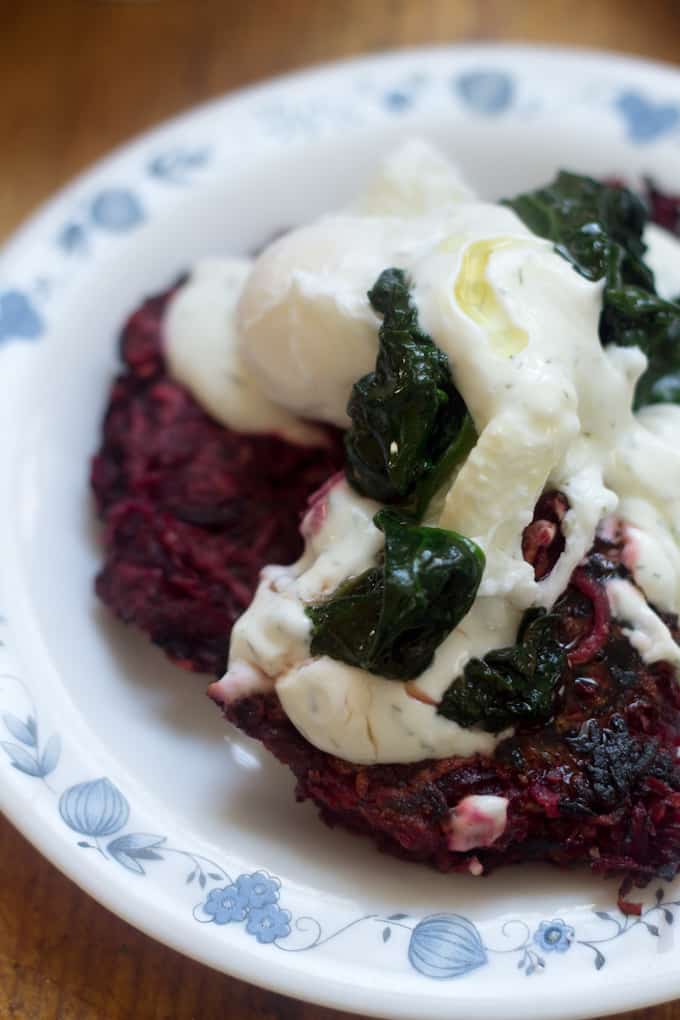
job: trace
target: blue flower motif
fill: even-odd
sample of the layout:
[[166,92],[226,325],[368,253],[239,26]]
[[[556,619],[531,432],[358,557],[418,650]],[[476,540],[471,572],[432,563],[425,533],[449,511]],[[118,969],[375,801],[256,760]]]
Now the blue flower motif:
[[127,231],[144,220],[144,212],[138,199],[131,191],[122,189],[108,189],[99,193],[92,202],[91,211],[92,219],[98,226],[111,231],[118,232]]
[[548,921],[540,922],[538,929],[534,932],[533,939],[534,943],[547,952],[555,951],[561,953],[567,952],[574,938],[574,929],[559,918]]
[[95,838],[114,834],[126,825],[129,815],[129,806],[127,801],[117,788],[105,777],[97,780],[76,785],[66,790],[60,797],[59,810],[63,821],[76,832]]
[[213,889],[210,893],[207,900],[203,906],[203,911],[213,918],[214,924],[223,925],[232,922],[240,922],[244,920],[248,912],[247,905],[235,884],[231,884],[225,887]]
[[508,108],[513,101],[514,89],[514,83],[512,78],[508,73],[497,71],[480,71],[466,72],[455,80],[454,85],[464,103],[475,112],[487,115],[499,114]]
[[270,904],[260,908],[254,908],[250,910],[246,927],[248,933],[255,936],[259,943],[268,944],[288,936],[291,930],[290,925],[291,913],[274,904]]
[[400,112],[412,106],[414,99],[413,95],[398,89],[394,89],[384,95],[384,104],[393,112]]
[[248,875],[243,874],[237,878],[236,883],[240,895],[249,908],[261,908],[278,902],[280,883],[278,879],[273,878],[259,871]]
[[427,917],[416,925],[411,935],[408,952],[409,960],[412,966],[425,976],[440,980],[461,977],[482,966],[488,962],[487,954],[476,926],[464,916],[453,914],[440,914]]
[[615,107],[623,116],[626,123],[629,138],[634,142],[641,143],[650,142],[673,129],[680,121],[680,107],[669,104],[657,104],[652,102],[639,93],[632,91],[627,91],[620,94],[615,101]]
[[44,332],[44,325],[38,313],[28,297],[19,290],[9,290],[0,294],[0,342],[9,338],[36,339]]

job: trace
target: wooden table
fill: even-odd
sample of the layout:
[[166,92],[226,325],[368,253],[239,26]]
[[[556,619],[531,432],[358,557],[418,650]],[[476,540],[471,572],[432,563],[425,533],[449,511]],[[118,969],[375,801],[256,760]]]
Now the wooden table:
[[[194,103],[240,85],[306,64],[392,46],[433,42],[494,39],[544,41],[613,48],[677,62],[680,58],[680,2],[671,0],[483,0],[195,0],[99,0],[0,0],[0,109],[3,128],[0,200],[0,239],[40,201],[93,160],[129,136]],[[302,1005],[212,972],[147,939],[94,903],[46,862],[5,821],[0,823],[0,1020],[131,1020],[342,1020],[345,1014]],[[636,1020],[680,1020],[680,1003],[634,1013]]]

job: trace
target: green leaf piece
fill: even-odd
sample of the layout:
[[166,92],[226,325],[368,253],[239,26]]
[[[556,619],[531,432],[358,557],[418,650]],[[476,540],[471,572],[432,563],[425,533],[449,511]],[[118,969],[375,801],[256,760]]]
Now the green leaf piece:
[[481,581],[485,563],[484,554],[474,542],[452,531],[412,524],[394,510],[382,509],[373,520],[385,535],[384,563],[341,586],[329,600],[306,608],[313,625],[311,651],[314,656],[325,655],[388,678],[404,680],[418,676],[431,664],[436,648],[470,609]]
[[638,287],[621,286],[606,288],[604,305],[600,325],[600,336],[604,343],[615,343],[621,346],[639,346],[647,356],[649,365],[636,386],[634,409],[650,404],[662,402],[680,403],[680,307]]
[[554,242],[557,252],[570,261],[581,275],[593,281],[614,275],[619,279],[653,289],[653,274],[641,261],[646,249],[642,236],[647,217],[645,206],[637,196],[625,188],[607,186],[589,177],[561,171],[552,184],[532,192],[522,194],[504,203],[512,208],[532,232]]
[[601,343],[640,347],[648,357],[648,367],[636,386],[634,409],[660,402],[680,403],[680,304],[662,299],[656,294],[653,273],[643,260],[646,248],[642,239],[647,213],[642,201],[626,188],[610,187],[587,177],[562,171],[551,185],[506,201],[532,232],[553,241],[557,252],[570,261],[577,271],[590,280],[605,280],[603,307],[599,328]]
[[[379,350],[375,370],[362,378],[354,385],[348,406],[351,425],[345,437],[348,480],[362,493],[383,503],[401,503],[413,496],[418,484],[428,478],[456,441],[467,414],[465,404],[453,383],[447,357],[420,328],[416,309],[411,299],[409,281],[403,269],[391,268],[384,270],[368,295],[373,308],[384,317],[379,333]],[[422,499],[415,496],[413,505],[422,506]]]
[[566,652],[554,635],[554,618],[543,611],[531,611],[525,615],[517,645],[492,651],[482,658],[475,658],[468,662],[461,677],[454,680],[445,693],[438,709],[439,714],[466,727],[477,725],[492,732],[497,732],[518,722],[543,724],[551,717],[554,695],[566,664]]

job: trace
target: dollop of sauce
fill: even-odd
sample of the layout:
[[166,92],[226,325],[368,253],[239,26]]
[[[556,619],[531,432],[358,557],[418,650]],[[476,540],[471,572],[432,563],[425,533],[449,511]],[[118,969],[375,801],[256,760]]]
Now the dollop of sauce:
[[192,269],[188,282],[178,289],[170,301],[164,320],[165,352],[170,374],[184,385],[205,410],[221,423],[242,432],[279,434],[292,442],[313,445],[323,442],[323,432],[299,420],[297,416],[266,397],[242,357],[239,349],[235,310],[242,289],[252,270],[253,259],[231,257],[203,259]]
[[[586,281],[545,241],[533,236],[509,208],[477,200],[442,155],[417,141],[396,152],[354,205],[276,240],[247,271],[223,308],[222,339],[252,383],[253,395],[231,409],[226,393],[220,411],[229,424],[276,414],[347,425],[346,407],[353,382],[374,367],[379,322],[365,294],[383,269],[396,265],[409,271],[421,324],[449,358],[453,377],[474,420],[479,439],[463,466],[430,506],[425,522],[460,531],[483,547],[487,566],[472,610],[438,648],[431,667],[404,685],[310,653],[310,624],[304,607],[377,562],[383,539],[371,521],[378,506],[338,480],[307,522],[305,554],[293,567],[265,569],[255,601],[234,627],[229,670],[243,679],[245,665],[270,678],[291,721],[315,746],[354,762],[400,762],[490,752],[503,736],[465,728],[436,714],[439,699],[470,658],[514,642],[522,613],[531,606],[551,607],[592,543],[599,524],[615,513],[626,524],[632,577],[655,607],[673,612],[680,610],[680,408],[663,404],[632,413],[633,391],[647,361],[639,348],[602,348],[598,333],[603,284]],[[563,522],[566,545],[550,575],[538,581],[522,554],[521,539],[539,497],[546,488],[562,490],[570,504]],[[630,625],[630,639],[646,662],[678,655],[669,630],[632,583],[623,589],[612,581],[608,590],[612,613]],[[678,256],[680,245],[665,238],[655,268]],[[181,290],[171,310],[169,341],[182,347],[172,319],[182,298]],[[193,390],[201,400],[201,379]]]

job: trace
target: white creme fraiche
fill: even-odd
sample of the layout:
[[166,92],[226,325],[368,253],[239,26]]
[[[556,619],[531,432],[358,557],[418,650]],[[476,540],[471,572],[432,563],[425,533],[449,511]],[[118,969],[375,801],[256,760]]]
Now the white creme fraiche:
[[277,433],[293,442],[313,444],[322,440],[320,430],[301,422],[293,413],[268,400],[239,353],[235,309],[244,284],[252,269],[253,259],[232,257],[228,258],[204,258],[193,267],[189,279],[171,298],[164,319],[164,348],[170,374],[184,385],[204,408],[218,421],[242,432]]
[[[584,279],[544,241],[531,234],[510,209],[473,199],[443,157],[422,143],[412,143],[389,160],[364,197],[337,216],[330,216],[279,239],[253,264],[231,322],[237,337],[236,352],[271,405],[297,416],[344,424],[351,383],[374,366],[379,322],[365,294],[384,267],[399,266],[410,273],[421,324],[449,358],[454,380],[474,419],[480,439],[461,470],[430,508],[427,521],[465,533],[483,548],[488,561],[479,593],[468,615],[437,649],[432,666],[406,686],[310,653],[310,626],[304,608],[376,562],[383,539],[370,520],[377,507],[339,481],[322,499],[313,528],[308,520],[305,556],[290,568],[265,569],[255,600],[233,629],[229,671],[212,691],[227,702],[243,695],[245,676],[255,688],[274,687],[290,720],[316,746],[354,762],[399,762],[491,751],[501,736],[462,727],[437,715],[436,704],[470,658],[514,642],[521,614],[530,606],[551,606],[593,541],[599,522],[615,512],[629,522],[630,561],[636,582],[657,607],[676,612],[680,607],[679,505],[680,483],[680,408],[658,406],[634,416],[631,410],[634,386],[646,363],[639,349],[603,349],[597,335],[603,288]],[[549,577],[538,583],[521,555],[521,536],[544,489],[560,488],[571,506],[564,520],[566,548]],[[675,645],[658,615],[652,639],[645,601],[614,590],[609,595],[615,614],[625,617],[644,660]]]

